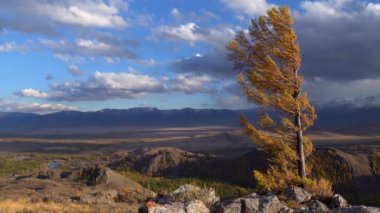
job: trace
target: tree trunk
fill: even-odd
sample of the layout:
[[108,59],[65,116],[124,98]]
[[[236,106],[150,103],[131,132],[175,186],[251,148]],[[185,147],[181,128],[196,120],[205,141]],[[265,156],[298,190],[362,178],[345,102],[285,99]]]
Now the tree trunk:
[[304,152],[303,135],[302,126],[300,116],[300,110],[297,110],[297,112],[295,118],[295,123],[297,128],[296,137],[296,141],[298,160],[298,174],[300,178],[305,179],[306,175],[305,168],[305,157]]
[[[305,165],[305,156],[304,152],[303,135],[301,117],[301,110],[299,105],[298,105],[296,110],[295,121],[295,125],[297,129],[296,132],[296,144],[298,159],[298,173],[299,177],[303,180],[306,178]],[[293,96],[294,99],[298,99],[300,94],[300,88],[296,88],[294,93]],[[294,70],[294,73],[297,80],[298,74],[298,70]]]

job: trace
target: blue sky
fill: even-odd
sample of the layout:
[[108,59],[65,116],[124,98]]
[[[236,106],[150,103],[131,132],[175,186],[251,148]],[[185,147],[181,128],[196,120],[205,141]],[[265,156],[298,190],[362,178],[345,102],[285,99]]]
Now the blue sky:
[[251,19],[263,14],[268,8],[278,5],[289,5],[293,13],[304,60],[302,71],[306,80],[304,88],[309,92],[311,100],[316,104],[352,102],[358,106],[379,105],[380,101],[378,92],[380,88],[380,53],[377,48],[380,43],[380,1],[328,0],[309,1],[221,0],[64,0],[59,1],[43,0],[15,0],[10,2],[0,2],[0,111],[12,111],[46,113],[63,110],[99,110],[105,108],[125,108],[146,106],[166,109],[171,108],[226,108],[235,109],[251,107],[245,100],[235,80],[236,72],[232,70],[232,65],[227,59],[225,46],[238,32],[247,28]]

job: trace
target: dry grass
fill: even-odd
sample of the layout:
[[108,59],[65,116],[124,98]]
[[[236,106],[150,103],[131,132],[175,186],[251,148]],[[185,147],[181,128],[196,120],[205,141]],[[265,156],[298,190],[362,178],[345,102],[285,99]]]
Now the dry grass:
[[25,201],[21,200],[15,201],[10,200],[6,200],[4,201],[0,201],[0,212],[3,213],[7,213],[30,212],[36,212],[41,213],[45,212],[58,213],[65,212],[69,213],[74,212],[82,213],[93,212],[89,206],[88,205],[70,204],[45,203],[40,202],[38,203],[32,203]]

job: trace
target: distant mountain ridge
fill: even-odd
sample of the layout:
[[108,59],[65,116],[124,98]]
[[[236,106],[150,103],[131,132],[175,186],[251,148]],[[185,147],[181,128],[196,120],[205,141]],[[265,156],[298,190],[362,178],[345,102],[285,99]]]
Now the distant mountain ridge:
[[[187,108],[181,109],[161,110],[156,108],[146,107],[141,108],[119,109],[107,109],[91,112],[69,111],[64,111],[43,115],[28,113],[4,112],[0,113],[0,132],[6,132],[60,129],[98,128],[157,128],[180,127],[217,126],[236,127],[240,127],[239,117],[240,113],[244,113],[248,117],[253,120],[257,117],[258,109],[239,110],[219,109],[197,109]],[[344,105],[336,105],[326,106],[317,110],[318,117],[312,129],[322,131],[372,133],[376,133],[380,131],[380,107],[364,107],[358,108],[348,107]]]
[[142,127],[154,127],[158,128],[167,127],[181,127],[204,126],[210,126],[214,125],[223,126],[239,126],[239,114],[244,111],[250,116],[255,116],[254,110],[245,110],[237,111],[225,109],[191,109],[191,108],[167,110],[162,110],[155,108],[141,107],[143,108],[135,108],[118,110],[116,109],[108,109],[92,112],[68,111],[64,111],[43,115],[28,113],[0,113],[0,130],[29,130],[52,129],[78,128],[81,127]]

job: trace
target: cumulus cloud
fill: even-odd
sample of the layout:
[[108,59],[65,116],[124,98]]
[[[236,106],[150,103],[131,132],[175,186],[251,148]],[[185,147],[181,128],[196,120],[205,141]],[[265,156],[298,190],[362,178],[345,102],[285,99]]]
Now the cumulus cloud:
[[147,93],[155,93],[164,91],[165,89],[156,78],[146,75],[125,72],[123,73],[112,73],[96,72],[88,81],[78,81],[66,82],[58,84],[52,84],[50,93],[48,99],[58,101],[91,101],[98,100],[121,99],[134,99],[142,97]]
[[216,91],[216,88],[212,87],[211,85],[211,88],[209,83],[211,83],[215,81],[215,80],[208,76],[204,75],[198,75],[200,76],[192,75],[179,75],[170,80],[170,90],[176,92],[183,92],[188,94],[201,93],[212,93]]
[[174,8],[170,11],[170,15],[177,19],[180,19],[182,16],[181,12],[176,8]]
[[73,57],[102,57],[106,60],[107,58],[115,60],[127,58],[130,59],[134,59],[138,56],[125,45],[121,45],[116,42],[111,42],[101,41],[94,39],[87,39],[79,38],[74,41],[62,40],[53,40],[43,39],[40,41],[42,45],[51,49],[55,55],[59,58],[64,60],[68,60]]
[[70,65],[68,68],[68,70],[72,76],[76,76],[74,77],[80,76],[85,74],[85,71],[82,70],[78,67],[74,65]]
[[30,88],[26,89],[24,89],[18,92],[17,95],[24,97],[30,97],[35,98],[44,99],[48,98],[48,94],[44,92],[40,91]]
[[15,93],[19,96],[37,98],[52,101],[69,101],[73,102],[78,101],[93,101],[117,99],[134,99],[141,98],[148,94],[161,93],[181,92],[186,94],[207,93],[216,92],[215,81],[213,78],[205,75],[180,75],[169,78],[168,77],[158,78],[148,75],[140,74],[130,67],[128,72],[122,72],[118,73],[112,72],[95,72],[92,77],[87,80],[68,81],[61,83],[55,83],[50,85],[50,92],[44,92],[33,89],[25,89]]
[[[15,0],[10,2],[0,2],[0,9],[4,14],[8,14],[8,18],[3,22],[8,23],[4,26],[16,30],[34,32],[45,32],[44,26],[51,28],[54,23],[84,27],[107,28],[123,28],[127,26],[127,23],[121,14],[124,11],[128,8],[128,3],[124,1],[83,0],[67,0],[59,1],[31,0],[27,1],[19,0]],[[27,20],[31,19],[33,24],[29,26],[25,25],[12,28],[11,23],[20,23],[20,20]],[[52,30],[47,30],[47,32],[52,32]]]
[[238,13],[243,13],[249,15],[261,15],[265,13],[269,8],[275,6],[274,4],[270,4],[265,0],[233,0],[235,1],[227,0],[219,0],[229,8],[237,12]]
[[75,106],[69,106],[62,104],[56,104],[38,103],[32,102],[34,103],[18,102],[11,102],[3,100],[0,99],[0,111],[3,112],[20,112],[27,113],[46,114],[51,113],[59,111],[72,111],[79,110],[79,108]]
[[164,25],[154,28],[153,31],[156,37],[159,38],[171,40],[175,40],[188,42],[189,44],[193,45],[197,42],[201,42],[211,44],[215,48],[224,48],[228,41],[232,39],[235,35],[235,29],[231,27],[226,26],[222,26],[215,28],[207,29],[199,27],[196,23],[190,22],[191,23],[181,24],[177,26],[170,26]]

